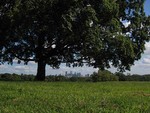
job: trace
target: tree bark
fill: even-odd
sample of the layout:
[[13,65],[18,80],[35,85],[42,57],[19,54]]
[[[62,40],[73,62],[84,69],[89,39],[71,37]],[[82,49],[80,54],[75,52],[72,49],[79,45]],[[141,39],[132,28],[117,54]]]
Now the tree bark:
[[35,80],[40,81],[44,81],[45,80],[45,76],[46,68],[45,70],[46,65],[45,61],[41,60],[39,60],[38,63],[37,72],[37,76],[36,74]]

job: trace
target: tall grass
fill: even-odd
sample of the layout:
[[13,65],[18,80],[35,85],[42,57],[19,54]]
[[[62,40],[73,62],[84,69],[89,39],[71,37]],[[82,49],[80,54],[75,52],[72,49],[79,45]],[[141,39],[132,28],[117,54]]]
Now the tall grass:
[[67,82],[13,82],[0,82],[0,113],[150,113],[150,82],[107,82],[95,83],[91,83],[73,82],[75,83]]

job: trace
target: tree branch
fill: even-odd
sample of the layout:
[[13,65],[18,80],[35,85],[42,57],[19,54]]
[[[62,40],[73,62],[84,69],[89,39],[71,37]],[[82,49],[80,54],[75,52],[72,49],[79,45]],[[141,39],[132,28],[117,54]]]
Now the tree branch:
[[33,59],[21,58],[19,56],[15,56],[16,58],[20,60],[27,61],[27,62],[30,61],[35,61],[35,59]]

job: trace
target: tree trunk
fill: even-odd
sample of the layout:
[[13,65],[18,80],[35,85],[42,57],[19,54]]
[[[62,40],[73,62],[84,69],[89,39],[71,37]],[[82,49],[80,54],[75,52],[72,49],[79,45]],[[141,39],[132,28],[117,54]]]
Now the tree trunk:
[[38,63],[37,72],[37,76],[36,74],[35,80],[40,81],[44,81],[45,80],[45,76],[46,68],[45,70],[46,65],[45,61],[41,60],[39,60]]

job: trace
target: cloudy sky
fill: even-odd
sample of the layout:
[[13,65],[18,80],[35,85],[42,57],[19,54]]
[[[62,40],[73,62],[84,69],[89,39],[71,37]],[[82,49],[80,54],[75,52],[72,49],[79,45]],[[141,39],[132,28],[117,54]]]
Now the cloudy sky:
[[[17,65],[17,61],[16,60],[12,66],[10,65],[4,64],[6,65],[0,65],[0,73],[13,73],[22,74],[20,73],[27,74],[36,74],[37,69],[37,65],[33,62],[29,62],[29,64],[28,65],[18,64]],[[131,67],[131,71],[130,72],[128,71],[125,73],[138,74],[150,74],[150,42],[148,43],[146,43],[146,49],[140,60],[135,62],[135,65]],[[97,69],[93,69],[92,67],[72,68],[66,67],[65,65],[61,65],[60,69],[53,69],[48,66],[46,68],[46,75],[55,74],[65,74],[66,71],[71,72],[69,71],[76,72],[81,72],[83,74],[90,74],[94,72],[95,71],[97,71]],[[150,5],[150,0],[146,0],[145,5],[145,11],[147,15],[150,15],[150,10],[149,3]],[[111,68],[110,71],[115,72],[116,70],[117,69]]]

